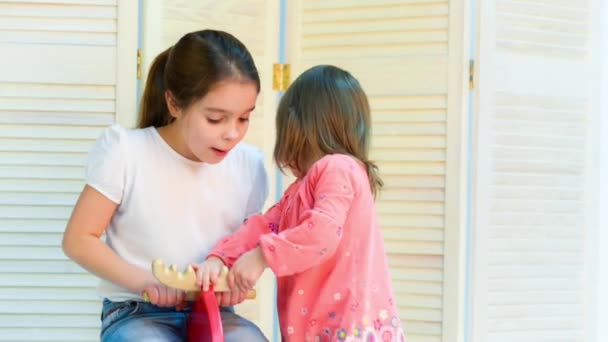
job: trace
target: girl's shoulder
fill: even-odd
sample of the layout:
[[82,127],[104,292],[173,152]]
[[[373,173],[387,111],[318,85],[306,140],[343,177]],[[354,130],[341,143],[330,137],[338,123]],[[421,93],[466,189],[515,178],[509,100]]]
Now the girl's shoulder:
[[142,129],[133,129],[124,127],[116,123],[104,129],[101,133],[97,141],[98,144],[109,146],[122,145],[127,145],[135,141],[144,139],[152,134],[153,127],[150,127]]
[[329,154],[316,161],[309,170],[305,178],[310,182],[316,183],[321,179],[329,177],[338,179],[355,184],[368,182],[367,173],[361,162],[356,158],[346,154]]
[[335,171],[349,173],[356,173],[358,168],[359,169],[363,168],[361,162],[357,159],[349,155],[345,154],[332,154],[326,155],[319,159],[312,165],[310,169],[309,174],[316,174],[331,171]]

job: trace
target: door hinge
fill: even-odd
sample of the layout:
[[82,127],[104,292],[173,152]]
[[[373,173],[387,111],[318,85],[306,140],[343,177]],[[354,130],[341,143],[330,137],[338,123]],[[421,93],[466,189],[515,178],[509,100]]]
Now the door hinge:
[[290,83],[290,64],[281,64],[277,63],[273,65],[273,89],[277,91],[286,91]]
[[143,54],[141,49],[138,49],[137,52],[137,79],[140,80],[142,75],[142,56]]
[[469,62],[469,89],[472,90],[473,90],[475,85],[474,82],[474,75],[475,65],[474,60],[471,59]]

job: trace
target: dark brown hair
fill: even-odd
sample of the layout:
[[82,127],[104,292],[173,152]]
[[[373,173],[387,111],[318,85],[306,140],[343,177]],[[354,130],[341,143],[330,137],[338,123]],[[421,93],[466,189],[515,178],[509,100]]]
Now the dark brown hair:
[[230,34],[222,31],[208,30],[187,33],[174,45],[157,56],[153,62],[150,68],[141,102],[137,127],[142,128],[153,126],[160,127],[168,124],[174,120],[169,112],[165,98],[165,91],[170,91],[177,106],[181,108],[186,108],[194,102],[203,97],[216,85],[221,81],[232,80],[255,83],[259,93],[260,87],[260,81],[257,69],[251,55],[245,46],[236,38]]
[[315,161],[325,155],[338,153],[347,154],[359,160],[366,166],[371,190],[374,196],[384,185],[378,173],[378,166],[368,159],[371,129],[370,109],[367,97],[357,80],[348,72],[334,66],[320,65],[307,70],[299,76],[284,94],[279,104],[276,120],[276,140],[274,150],[274,159],[281,170],[288,168],[296,171],[300,176],[304,175]]

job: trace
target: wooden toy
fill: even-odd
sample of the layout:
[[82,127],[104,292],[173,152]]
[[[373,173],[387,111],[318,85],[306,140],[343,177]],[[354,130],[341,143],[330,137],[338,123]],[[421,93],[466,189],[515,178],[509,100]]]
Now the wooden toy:
[[[162,260],[158,259],[152,263],[152,271],[154,275],[160,282],[168,287],[179,289],[186,291],[188,298],[194,298],[195,301],[201,289],[196,283],[196,273],[192,266],[188,266],[185,271],[182,272],[178,271],[176,265],[171,265],[168,269]],[[218,281],[214,286],[214,292],[229,292],[230,290],[227,282],[228,268],[224,266],[218,277]],[[250,290],[247,295],[246,299],[255,299],[256,295],[255,290]]]
[[[184,272],[178,271],[176,265],[171,265],[168,269],[162,260],[158,259],[152,263],[152,271],[154,275],[160,282],[168,287],[179,289],[186,291],[186,300],[195,301],[190,315],[188,327],[188,342],[224,342],[223,329],[221,319],[221,315],[215,292],[230,292],[227,282],[228,269],[225,265],[218,278],[218,282],[207,291],[201,291],[201,287],[196,284],[196,273],[192,266],[188,266]],[[255,290],[250,290],[247,295],[247,299],[253,299],[257,296]],[[144,293],[144,300],[149,301],[147,293]]]

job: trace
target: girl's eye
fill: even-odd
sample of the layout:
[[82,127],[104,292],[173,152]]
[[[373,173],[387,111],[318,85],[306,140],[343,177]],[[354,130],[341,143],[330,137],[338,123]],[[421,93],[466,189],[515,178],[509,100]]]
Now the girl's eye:
[[249,121],[249,117],[244,117],[246,118],[239,118],[239,121],[243,122],[247,122]]
[[213,124],[217,124],[221,122],[221,119],[217,119],[207,118],[208,123]]

